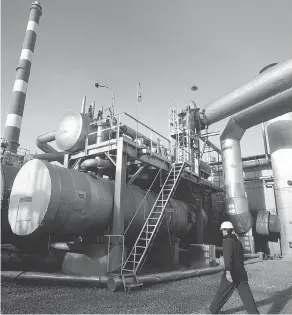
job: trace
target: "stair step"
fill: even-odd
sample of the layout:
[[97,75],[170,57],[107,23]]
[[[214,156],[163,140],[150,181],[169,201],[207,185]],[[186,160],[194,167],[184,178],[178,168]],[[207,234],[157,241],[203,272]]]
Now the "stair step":
[[[124,265],[125,267],[129,264],[133,265],[133,270],[122,268],[123,272],[127,270],[132,272],[132,277],[135,277],[137,272],[139,272],[141,265],[143,261],[147,256],[147,251],[152,247],[154,239],[161,224],[164,214],[165,209],[177,185],[178,180],[183,167],[184,163],[179,164],[174,164],[159,194],[158,198],[149,215],[144,226],[143,227],[128,258],[128,259]],[[125,287],[129,288],[144,285],[141,283],[128,285],[124,283]]]

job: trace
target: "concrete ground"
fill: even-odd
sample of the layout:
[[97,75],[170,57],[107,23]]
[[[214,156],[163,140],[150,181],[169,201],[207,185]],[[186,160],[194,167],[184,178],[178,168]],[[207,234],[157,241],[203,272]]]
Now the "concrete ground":
[[[162,313],[182,314],[187,313],[208,313],[208,307],[218,287],[221,273],[144,287],[128,294],[121,292],[111,293],[107,289],[44,285],[22,285],[14,283],[2,283],[1,288],[1,313],[20,313],[24,314],[49,313],[80,313],[109,313],[113,314]],[[292,263],[279,260],[269,260],[258,263],[247,265],[250,286],[261,314],[277,314],[281,313],[292,314]],[[235,292],[223,309],[224,314],[230,313],[235,314],[246,313],[237,292]]]

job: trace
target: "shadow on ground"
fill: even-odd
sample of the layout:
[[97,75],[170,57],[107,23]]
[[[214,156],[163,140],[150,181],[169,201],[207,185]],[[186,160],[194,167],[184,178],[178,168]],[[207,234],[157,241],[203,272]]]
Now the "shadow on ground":
[[[270,304],[272,304],[270,309],[267,312],[267,314],[280,314],[280,313],[285,307],[289,300],[292,299],[292,286],[284,290],[276,292],[273,296],[263,300],[259,301],[256,302],[257,306],[258,307]],[[223,311],[220,313],[227,314],[231,314],[245,310],[243,306],[242,307],[234,308]]]

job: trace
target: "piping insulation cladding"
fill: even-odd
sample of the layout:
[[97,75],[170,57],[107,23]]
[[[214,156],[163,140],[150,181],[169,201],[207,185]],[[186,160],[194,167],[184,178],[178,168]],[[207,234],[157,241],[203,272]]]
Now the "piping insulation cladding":
[[[224,187],[226,199],[225,201],[227,214],[229,215],[230,219],[234,226],[237,233],[245,233],[251,228],[253,223],[251,213],[250,215],[245,189],[242,164],[240,142],[246,130],[251,127],[268,120],[291,111],[292,107],[292,88],[290,88],[236,115],[231,117],[220,137],[222,153],[222,163],[224,179]],[[290,164],[285,163],[281,163],[286,166]]]
[[292,59],[287,60],[287,61],[280,63],[260,74],[250,81],[229,93],[211,102],[205,106],[205,112],[204,114],[207,125],[210,125],[219,121],[227,117],[250,107],[266,99],[284,91],[292,87]]
[[[102,236],[112,221],[114,198],[114,181],[93,177],[84,173],[52,165],[48,162],[34,159],[26,163],[16,176],[11,192],[8,215],[10,225],[13,232],[18,235],[44,234],[59,235],[82,235],[91,233]],[[185,234],[191,226],[189,220],[191,220],[188,214],[192,211],[189,205],[181,201],[172,199],[167,209],[162,232],[167,232],[166,218],[169,229],[179,235]],[[145,196],[146,192],[134,187],[126,187],[123,193],[123,203],[125,227],[129,224]],[[129,234],[139,232],[147,217],[157,197],[155,193],[149,192],[133,221],[129,230]]]
[[[281,232],[280,230],[282,253],[284,257],[292,258],[292,249],[289,244],[292,244],[292,109],[291,107],[291,112],[276,118],[267,123],[267,132],[271,154],[271,158],[274,180],[275,200],[276,198],[277,209],[281,224]],[[290,106],[292,107],[292,101]]]
[[16,71],[16,77],[13,89],[12,98],[8,115],[7,116],[4,133],[4,141],[8,142],[7,150],[16,153],[17,151],[24,108],[32,61],[32,58],[34,51],[37,34],[37,30],[42,12],[42,8],[37,0],[31,6],[30,13],[25,36],[22,48],[20,59]]
[[[27,271],[2,271],[1,274],[2,281],[30,281],[28,282],[35,281],[38,283],[63,283],[64,285],[69,284],[89,285],[97,287],[107,285],[108,289],[113,292],[122,288],[123,285],[120,277],[98,276],[100,277],[93,276],[71,275],[56,273],[31,272]],[[153,284],[189,278],[199,276],[207,275],[219,272],[224,270],[224,266],[215,266],[217,267],[212,267],[196,269],[181,270],[141,275],[137,277],[138,282],[146,284]],[[260,258],[256,258],[244,261],[244,264],[251,264],[264,261]],[[127,279],[127,284],[133,284],[134,282],[131,278]]]

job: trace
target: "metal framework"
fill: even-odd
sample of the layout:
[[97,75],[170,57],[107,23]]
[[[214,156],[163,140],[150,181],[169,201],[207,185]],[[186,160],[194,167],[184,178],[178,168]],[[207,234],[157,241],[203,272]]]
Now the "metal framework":
[[[103,155],[110,159],[115,166],[115,186],[114,201],[113,224],[111,233],[108,240],[108,251],[112,245],[111,254],[108,258],[107,272],[121,274],[125,290],[141,285],[137,280],[137,275],[142,268],[165,214],[165,210],[169,201],[176,189],[180,178],[184,178],[189,183],[200,185],[200,191],[205,188],[220,192],[220,188],[200,176],[199,166],[202,155],[200,151],[200,138],[205,143],[204,147],[211,146],[219,153],[221,151],[208,140],[208,136],[199,134],[190,128],[189,124],[183,126],[181,118],[189,118],[188,113],[180,118],[177,110],[170,120],[173,127],[170,134],[172,141],[166,138],[127,113],[122,113],[112,117],[102,132],[108,132],[109,136],[105,141],[98,141],[100,130],[88,133],[84,150],[70,156],[74,168],[78,169],[81,161],[85,158]],[[154,168],[158,170],[157,177],[163,170],[168,175],[162,186],[155,203],[150,212],[126,260],[124,260],[125,250],[125,229],[124,223],[123,192],[126,185],[132,185],[145,168]],[[138,162],[139,166],[127,182],[127,167]],[[127,277],[131,277],[135,284],[127,284]],[[89,127],[96,125],[96,121],[94,120]],[[93,136],[97,141],[92,141]]]

